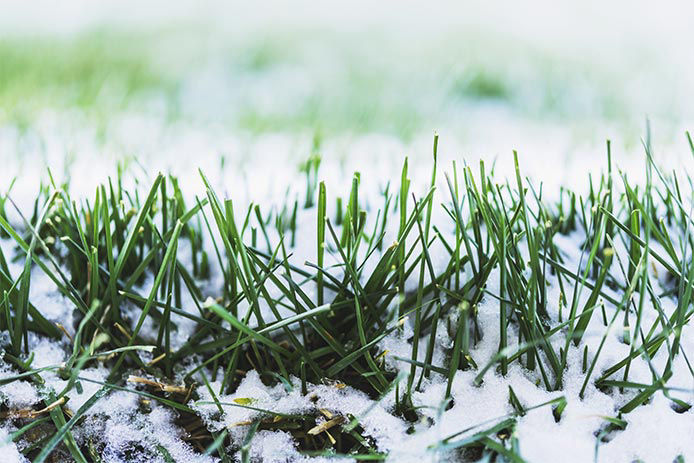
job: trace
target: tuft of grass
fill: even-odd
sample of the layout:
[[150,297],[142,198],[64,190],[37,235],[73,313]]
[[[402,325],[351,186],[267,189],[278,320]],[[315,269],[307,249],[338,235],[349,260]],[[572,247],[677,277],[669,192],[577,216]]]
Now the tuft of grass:
[[[586,196],[564,190],[552,201],[521,172],[521,155],[514,153],[515,179],[498,181],[482,162],[477,173],[468,165],[444,175],[447,191],[439,194],[438,136],[434,137],[431,178],[425,191],[417,192],[412,186],[408,161],[404,162],[397,196],[387,186],[376,202],[360,193],[361,174],[354,175],[349,193],[335,197],[338,215],[333,221],[326,209],[331,200],[316,161],[308,167],[304,207],[293,197],[267,212],[255,203],[242,210],[231,199],[221,198],[201,171],[206,196],[189,206],[175,178],[157,174],[146,190],[124,191],[120,177],[101,184],[91,200],[72,198],[64,186],[44,185],[29,217],[17,210],[21,224],[10,224],[4,209],[12,205],[11,192],[1,198],[0,228],[15,247],[12,256],[0,252],[0,329],[10,335],[2,358],[15,370],[0,385],[24,379],[43,386],[46,372],[56,372],[68,382],[62,391],[48,390],[41,408],[13,412],[18,431],[10,437],[16,441],[36,427],[49,430],[45,440],[23,449],[28,458],[43,462],[60,450],[78,461],[93,461],[100,444],[78,441],[71,432],[90,408],[116,390],[137,394],[173,410],[181,427],[196,430],[189,442],[200,451],[230,462],[234,452],[247,462],[254,437],[259,430],[285,430],[305,454],[384,461],[359,423],[370,410],[345,416],[326,412],[290,416],[246,402],[226,403],[218,397],[234,390],[248,371],[257,370],[263,381],[307,394],[311,383],[355,387],[378,402],[394,393],[397,415],[416,424],[423,416],[413,397],[434,375],[447,383],[440,413],[455,402],[454,382],[460,370],[471,370],[478,387],[492,368],[504,376],[515,366],[534,372],[546,391],[561,391],[572,350],[583,354],[581,397],[589,386],[612,390],[624,398],[618,417],[607,417],[611,432],[619,432],[623,418],[661,391],[679,410],[693,405],[671,394],[678,389],[669,383],[679,357],[691,365],[682,345],[682,331],[691,321],[694,241],[691,230],[692,181],[682,173],[665,174],[655,164],[649,142],[645,142],[647,178],[645,188],[632,183],[623,171],[616,183],[608,144],[607,173],[589,182]],[[531,407],[509,386],[509,414],[447,436],[427,450],[434,453],[458,452],[522,462],[514,429],[522,415],[547,406],[559,422],[567,400],[562,396]],[[33,271],[43,271],[78,312],[75,326],[54,326],[28,298]],[[192,405],[202,404],[200,389],[206,388],[220,414],[230,406],[256,411],[242,442],[234,441],[229,432],[208,430]],[[68,334],[71,353],[64,364],[34,368],[29,334],[58,340]],[[87,380],[80,371],[99,364],[111,369],[100,389],[75,412],[66,407],[67,395]],[[315,214],[315,261],[297,263],[292,254],[296,241],[314,238],[297,227],[297,214]],[[619,338],[630,346],[627,356],[597,372],[598,359],[618,320],[623,320]],[[491,359],[481,358],[475,348],[488,330],[498,330],[499,347]],[[381,347],[388,336],[405,337],[412,349],[408,356],[392,356]],[[581,237],[579,262],[571,262],[557,237],[572,234]],[[633,362],[646,362],[654,378],[650,384],[629,379]],[[171,337],[185,323],[190,326],[187,341],[177,346]],[[491,308],[498,317],[498,326],[484,325],[480,312]],[[590,354],[585,337],[600,336],[597,351]],[[659,371],[651,360],[661,351],[668,359]],[[666,297],[675,300],[675,311],[666,314],[662,302]],[[382,244],[391,227],[398,237],[390,247]],[[399,375],[385,359],[403,363],[407,368]],[[220,275],[221,286],[210,290],[210,275]],[[667,274],[656,278],[651,263],[656,261]],[[549,300],[550,285],[560,290],[559,301]],[[442,220],[434,219],[435,202],[441,201]],[[14,260],[24,260],[20,273],[9,269]],[[190,260],[181,261],[183,245],[190,251]],[[443,361],[434,361],[437,348],[444,352]],[[439,249],[436,267],[432,255],[435,244]],[[152,360],[146,362],[140,352],[151,352]],[[596,430],[597,446],[605,434]]]
[[146,95],[155,94],[164,96],[171,112],[175,110],[176,84],[169,74],[154,64],[154,46],[132,46],[153,41],[142,34],[129,35],[113,32],[95,31],[67,39],[27,38],[2,38],[0,42],[0,103],[5,110],[4,115],[22,127],[27,126],[32,117],[33,113],[47,107],[84,110],[98,117],[136,105]]

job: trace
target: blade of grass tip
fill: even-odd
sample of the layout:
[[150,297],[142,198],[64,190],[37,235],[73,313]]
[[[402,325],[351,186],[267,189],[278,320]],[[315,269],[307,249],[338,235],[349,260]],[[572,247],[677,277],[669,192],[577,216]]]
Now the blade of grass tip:
[[[325,182],[321,181],[319,187],[319,192],[317,214],[317,264],[321,269],[324,265],[325,241],[326,202],[327,202]],[[318,271],[316,277],[318,305],[321,306],[324,302],[323,271]]]
[[[15,311],[12,346],[15,353],[19,353],[21,350],[22,339],[24,339],[24,346],[25,354],[29,353],[28,334],[25,325],[27,321],[29,309],[29,292],[31,272],[31,264],[34,252],[38,243],[38,237],[33,235],[26,256],[23,270],[20,279],[19,292],[20,290],[20,298],[19,303]],[[44,206],[36,226],[37,234],[47,218],[48,213],[53,204],[54,200],[58,197],[59,192],[55,191],[50,197]]]
[[471,430],[482,426],[475,426],[470,429],[465,430],[458,433],[457,434],[444,439],[439,443],[430,445],[429,448],[436,451],[449,450],[465,447],[478,442],[489,435],[495,435],[503,430],[515,425],[516,420],[512,418],[508,418],[484,430],[475,433],[468,437],[455,441],[451,442],[452,439]]
[[[474,245],[477,251],[478,263],[478,267],[483,267],[487,258],[487,254],[484,249],[485,241],[482,237],[481,222],[480,224],[481,214],[481,208],[484,201],[473,200],[473,198],[478,198],[479,196],[468,195],[469,220],[473,234]],[[474,177],[471,168],[466,165],[463,171],[464,183],[469,193],[474,183]],[[482,172],[481,180],[482,186],[482,190],[484,193],[484,172]],[[480,163],[481,172],[483,170],[483,163]],[[487,247],[488,249],[489,234],[487,237]]]
[[347,250],[347,254],[350,259],[352,258],[351,252],[353,245],[353,238],[356,240],[358,236],[359,228],[359,207],[358,202],[359,198],[358,193],[360,174],[356,171],[352,179],[352,184],[348,202],[345,215],[344,223],[340,240],[340,245]]
[[[507,337],[508,313],[508,309],[504,300],[506,296],[507,272],[506,266],[507,250],[506,214],[500,214],[502,231],[499,246],[500,246],[499,265],[500,269],[499,292],[501,301],[500,306],[500,337],[499,352],[506,348],[508,342]],[[504,377],[508,371],[508,366],[505,358],[501,359],[501,372]]]
[[265,334],[298,322],[310,317],[325,313],[330,311],[333,306],[329,303],[308,310],[299,314],[284,318],[272,324],[267,325],[263,328],[258,330],[258,334]]
[[[70,282],[61,268],[55,257],[51,254],[46,244],[31,224],[21,213],[18,207],[13,203],[17,212],[20,216],[27,230],[37,242],[50,262],[53,266],[55,272],[51,271],[48,267],[38,256],[35,251],[32,255],[32,259],[56,285],[59,291],[71,300],[85,315],[89,308],[84,303],[79,293]],[[27,254],[30,249],[30,245],[22,239],[19,235],[1,215],[0,217],[0,225],[15,241],[20,248]],[[28,309],[35,312],[30,314],[35,321],[44,319],[40,312],[35,310],[30,302]],[[49,325],[59,332],[50,322]],[[83,255],[87,256],[86,251]]]
[[90,354],[87,358],[87,360],[98,360],[106,358],[111,355],[127,351],[141,351],[151,353],[156,349],[156,346],[150,345],[140,345],[126,346],[114,349],[93,353],[97,345],[93,343],[91,343],[88,350]]
[[[625,368],[623,380],[627,382],[631,365],[631,356],[633,355],[637,337],[641,330],[641,327],[646,288],[649,284],[648,263],[648,258],[650,246],[651,224],[647,219],[644,223],[644,239],[643,266],[641,270],[641,285],[639,289],[639,304],[637,309],[636,320],[633,337],[630,341],[630,351]],[[652,201],[650,197],[651,187],[651,165],[647,160],[646,167],[647,179],[645,192],[646,196],[646,210],[644,215],[649,217],[652,210]]]
[[[21,373],[6,377],[0,379],[0,387],[5,385],[24,378],[28,378],[33,376],[40,372],[47,371],[57,370],[63,367],[59,364],[57,365],[51,365],[39,368],[28,370]],[[9,354],[5,354],[4,360],[8,361]],[[31,363],[27,361],[27,364]]]
[[[423,257],[420,264],[418,288],[417,292],[416,301],[415,321],[414,332],[412,342],[411,357],[414,362],[418,359],[419,341],[421,333],[423,302],[425,268],[427,265],[432,282],[436,282],[436,278],[427,247],[427,245],[422,246]],[[411,398],[412,388],[416,373],[416,366],[414,363],[411,365],[410,376],[408,377],[407,388],[408,399],[411,403]],[[420,240],[423,244],[427,242],[426,236],[426,231],[423,231],[420,218],[417,215],[417,224]],[[418,208],[416,197],[412,194],[415,210]],[[437,289],[433,299],[436,299],[438,295]],[[428,205],[431,206],[431,200]]]
[[[239,234],[243,237],[250,223],[251,217],[251,216],[255,211],[255,205],[251,202],[248,206],[246,214],[243,222]],[[263,222],[261,218],[261,223]]]
[[266,244],[267,252],[272,252],[272,246],[270,242],[269,236],[266,228],[264,219],[263,219],[259,205],[255,205],[254,209],[256,217],[257,222],[258,222]]
[[[161,208],[160,212],[162,224],[161,225],[161,232],[166,234],[168,227],[168,208],[169,198],[167,194],[166,183],[167,185],[166,177],[164,177],[160,183]],[[163,284],[161,286],[160,298],[164,298],[166,295],[166,276]]]
[[[584,307],[584,310],[595,305],[598,299],[600,291],[609,273],[609,269],[614,255],[614,250],[611,248],[605,248],[603,252],[603,261],[598,278],[595,282],[593,291],[591,293]],[[574,344],[578,345],[584,333],[590,322],[592,312],[589,312],[579,318],[573,333]],[[600,234],[604,234],[604,229],[602,226]],[[607,222],[606,220],[602,220],[603,224]],[[599,238],[596,242],[600,240]]]
[[[464,237],[465,230],[460,227],[462,220],[459,220],[458,213],[460,206],[458,198],[459,198],[459,185],[456,160],[452,161],[453,173],[453,182],[454,188],[451,188],[451,181],[447,174],[445,174],[448,187],[454,202],[455,216],[454,215],[455,227],[455,238],[456,242],[455,253],[455,289],[456,291],[460,289],[460,272],[461,258],[460,254],[461,248],[461,238]],[[471,258],[470,258],[473,269],[473,273],[477,273]],[[468,252],[468,256],[472,256],[470,252]],[[467,241],[464,242],[467,246]]]
[[[540,270],[538,254],[538,248],[530,222],[528,215],[528,209],[525,198],[526,191],[523,185],[518,158],[518,153],[514,149],[514,161],[519,200],[522,210],[521,217],[523,221],[526,234],[526,238],[528,250],[530,257],[530,262],[533,278],[533,285],[541,286],[540,277]],[[530,329],[534,331],[536,326],[536,305],[534,299],[531,303],[527,322]],[[534,371],[535,363],[535,354],[532,350],[528,357],[528,368]]]
[[[417,306],[421,306],[421,299],[423,291],[425,262],[427,263],[430,271],[431,283],[434,284],[436,280],[426,246],[423,247],[425,257],[420,265],[420,278],[418,290],[418,299]],[[431,361],[430,355],[433,355],[433,344],[431,341],[435,339],[441,307],[439,302],[436,307],[431,325],[432,326],[426,353],[425,358],[427,363]],[[436,187],[438,148],[439,135],[435,131],[433,146],[433,163],[430,187],[433,191]],[[428,203],[426,211],[426,218],[422,242],[428,243],[429,232],[431,224],[431,218],[433,207],[433,197]],[[428,376],[428,370],[424,369],[420,377],[417,387],[419,389],[425,376]],[[438,287],[434,288],[433,300],[438,299]],[[417,360],[417,353],[413,352],[412,360]],[[422,236],[421,225],[417,222],[420,229],[420,239]],[[418,339],[416,335],[413,341],[418,343]],[[414,375],[415,370],[412,368],[411,374]],[[408,383],[408,393],[410,389]],[[417,206],[415,200],[415,208]]]
[[416,366],[420,367],[424,370],[431,371],[435,372],[447,377],[449,370],[445,368],[436,366],[429,363],[418,361],[414,361],[410,358],[406,358],[397,356],[393,356],[392,359],[399,361],[416,365]]
[[[478,273],[477,266],[472,258],[473,253],[463,219],[461,206],[463,199],[460,198],[456,171],[454,168],[454,177],[453,184],[448,174],[445,175],[452,202],[454,206],[453,213],[453,217],[456,223],[456,275],[460,274],[460,244],[461,238],[465,248],[467,255],[470,256],[469,262],[473,273],[477,279]],[[456,279],[456,289],[458,288],[459,282],[459,275]],[[481,268],[483,263],[478,262]]]
[[[237,228],[234,216],[233,205],[231,200],[225,200],[226,219],[229,230],[237,252],[241,259],[242,268],[243,272],[238,272],[239,280],[242,284],[242,288],[250,304],[257,321],[261,326],[265,324],[260,308],[257,291],[253,283],[254,279],[254,273],[248,253],[247,248],[243,241],[242,237]],[[248,322],[248,316],[245,321]]]
[[350,216],[352,225],[352,229],[355,237],[355,239],[359,231],[359,198],[358,194],[359,192],[360,176],[359,172],[355,172],[352,183],[352,190],[350,198]]
[[398,256],[398,290],[399,294],[398,299],[398,311],[400,311],[400,305],[404,297],[405,273],[405,232],[407,221],[407,205],[410,182],[408,178],[408,159],[406,156],[401,173],[401,186],[399,195],[400,213],[400,219],[398,235],[398,242],[403,245],[399,247]]
[[[113,250],[113,242],[111,232],[110,218],[105,186],[102,185],[101,188],[103,200],[102,203],[103,229],[105,240],[105,249],[109,274],[109,275],[113,273],[115,269],[115,264]],[[108,285],[109,294],[111,301],[115,301],[117,296],[115,285]],[[117,317],[117,312],[111,309],[109,312],[111,318]]]
[[[306,451],[299,452],[306,457],[316,457],[322,460],[325,458],[332,460],[341,460],[343,459],[355,461],[379,461],[381,462],[387,460],[388,454],[384,453],[378,453],[358,454],[354,453],[344,454],[337,453],[332,449],[328,449],[324,450]],[[352,437],[357,439],[358,434],[353,434]]]

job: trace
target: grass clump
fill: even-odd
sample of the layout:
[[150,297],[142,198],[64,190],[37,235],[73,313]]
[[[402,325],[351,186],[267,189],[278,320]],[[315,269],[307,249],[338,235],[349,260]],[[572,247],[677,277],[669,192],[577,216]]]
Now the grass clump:
[[[692,406],[669,381],[688,353],[682,348],[682,334],[692,317],[693,241],[691,234],[691,180],[675,172],[667,175],[656,167],[649,142],[645,143],[647,182],[639,186],[613,167],[608,145],[607,169],[583,196],[564,190],[553,200],[522,175],[520,156],[515,155],[515,179],[498,181],[482,162],[477,172],[465,165],[440,174],[435,137],[430,182],[419,195],[411,185],[409,165],[405,160],[396,196],[386,187],[381,206],[360,195],[362,176],[356,173],[346,203],[329,212],[331,190],[321,181],[315,153],[305,167],[307,185],[302,209],[294,197],[265,216],[258,204],[242,210],[230,199],[220,198],[202,171],[205,197],[187,201],[175,178],[157,175],[146,189],[125,190],[122,178],[111,179],[96,190],[93,198],[77,200],[53,182],[43,187],[31,215],[17,214],[20,223],[13,225],[2,210],[0,224],[15,251],[0,254],[0,330],[6,333],[3,358],[13,371],[0,384],[27,381],[44,390],[41,406],[0,411],[18,429],[12,436],[27,457],[39,463],[58,453],[78,461],[95,461],[104,444],[72,432],[88,419],[89,411],[117,391],[137,395],[141,407],[161,406],[172,413],[192,448],[225,461],[251,460],[254,439],[264,431],[285,431],[303,454],[383,460],[389,456],[369,430],[367,417],[379,403],[393,399],[392,414],[419,430],[427,418],[417,396],[437,381],[446,384],[438,416],[455,407],[459,375],[470,372],[472,394],[493,371],[505,378],[517,366],[554,397],[541,404],[526,404],[522,393],[508,385],[509,413],[451,433],[430,443],[425,451],[463,460],[523,461],[515,429],[529,411],[547,406],[559,422],[568,401],[563,393],[577,353],[583,356],[581,398],[590,386],[620,397],[620,407],[598,434],[596,445],[625,428],[624,417],[661,393],[681,412]],[[318,404],[324,394],[356,389],[373,401],[371,407],[347,411],[316,405],[307,412],[287,413],[249,396],[226,400],[254,370],[263,384]],[[49,320],[28,296],[37,271],[46,275],[76,313],[74,326],[61,326]],[[64,363],[35,367],[33,348],[40,338],[63,344],[71,352]],[[197,407],[210,404],[217,418],[233,408],[253,412],[251,420],[218,428]],[[629,353],[618,361],[602,364],[601,355],[618,325]],[[388,339],[404,339],[410,355],[391,354],[382,347]],[[315,214],[315,235],[296,228],[299,213]],[[498,347],[490,358],[476,350],[486,336],[498,336]],[[645,363],[652,375],[652,382],[633,381],[630,370]],[[99,387],[75,410],[69,402],[90,383]],[[315,240],[305,263],[292,258],[300,242]],[[99,381],[84,375],[87,367],[107,371]],[[587,346],[589,337],[601,339],[596,349]],[[66,381],[56,389],[49,373]],[[173,460],[165,445],[160,447],[164,460]],[[0,201],[5,209],[12,204],[10,194]],[[572,236],[574,249],[566,249],[566,238]],[[668,314],[665,301],[673,301],[675,309]],[[447,188],[437,191],[443,177]]]
[[98,116],[136,106],[144,97],[156,95],[164,98],[172,111],[175,107],[174,99],[176,87],[170,75],[162,71],[161,66],[156,64],[153,45],[141,46],[131,46],[135,41],[147,43],[152,40],[139,34],[132,36],[104,31],[86,33],[72,38],[50,40],[46,38],[37,37],[29,39],[8,37],[0,40],[0,102],[4,110],[0,116],[21,126],[31,120],[36,112],[45,108],[62,109],[78,109]]

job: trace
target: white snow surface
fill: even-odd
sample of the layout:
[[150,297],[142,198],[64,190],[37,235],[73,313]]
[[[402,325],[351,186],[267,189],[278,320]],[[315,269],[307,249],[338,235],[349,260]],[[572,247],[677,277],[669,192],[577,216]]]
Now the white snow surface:
[[8,440],[10,437],[8,431],[5,427],[0,427],[0,452],[2,455],[2,459],[4,463],[26,463],[27,459],[21,454],[14,443]]

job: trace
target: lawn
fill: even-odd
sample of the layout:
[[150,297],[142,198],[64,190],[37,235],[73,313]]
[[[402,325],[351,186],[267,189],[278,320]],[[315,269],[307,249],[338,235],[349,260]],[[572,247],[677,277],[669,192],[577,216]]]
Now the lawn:
[[[619,43],[597,26],[594,38],[537,25],[536,33],[480,8],[473,21],[445,19],[435,28],[407,4],[396,14],[375,6],[359,20],[325,12],[317,4],[310,14],[250,14],[237,10],[196,13],[155,25],[94,24],[69,32],[3,33],[0,42],[0,292],[0,449],[8,462],[319,462],[323,461],[460,462],[683,462],[694,460],[694,406],[693,259],[694,144],[688,130],[689,68],[678,60],[673,41],[655,27],[638,40],[626,20],[614,27],[626,37]],[[576,28],[592,18],[583,13],[567,20]]]

